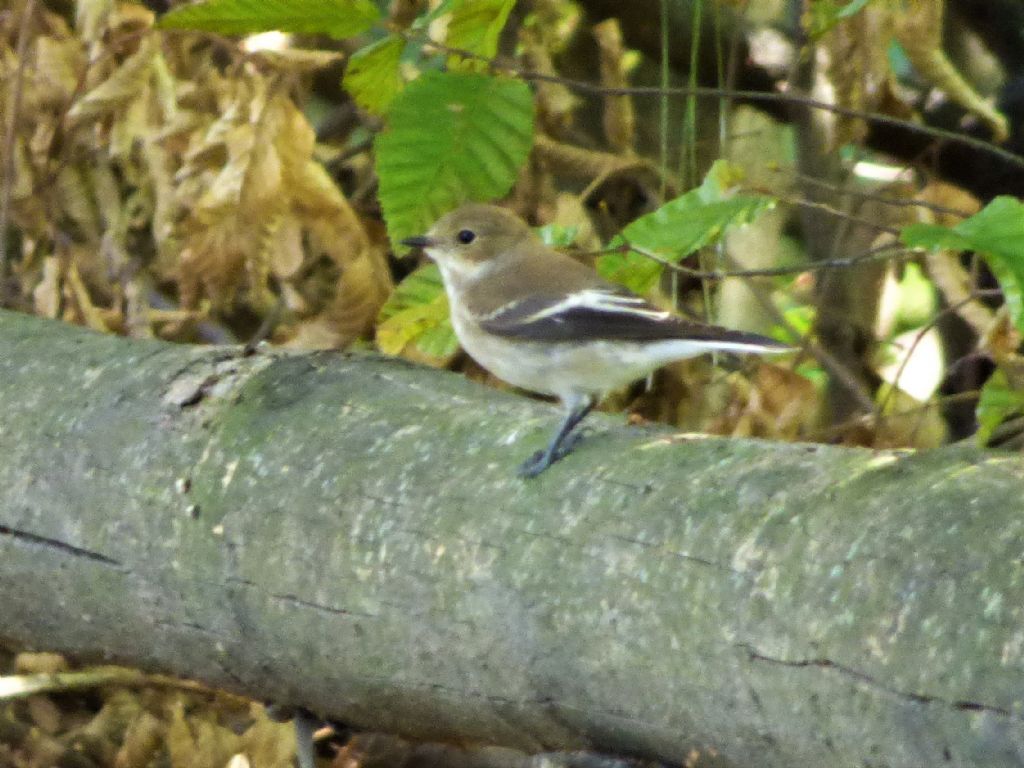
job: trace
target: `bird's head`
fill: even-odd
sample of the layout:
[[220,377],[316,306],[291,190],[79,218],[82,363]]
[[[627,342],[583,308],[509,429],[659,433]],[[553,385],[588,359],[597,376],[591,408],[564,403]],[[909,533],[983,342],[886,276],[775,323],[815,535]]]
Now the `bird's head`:
[[528,226],[513,213],[496,206],[475,203],[464,205],[440,218],[426,235],[407,238],[401,241],[404,245],[421,248],[446,271],[468,276],[478,273],[488,266],[515,252],[516,247],[533,236]]

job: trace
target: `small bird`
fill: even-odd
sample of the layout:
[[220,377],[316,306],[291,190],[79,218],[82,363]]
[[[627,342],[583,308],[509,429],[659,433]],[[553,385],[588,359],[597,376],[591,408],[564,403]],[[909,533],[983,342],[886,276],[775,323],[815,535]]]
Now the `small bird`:
[[534,477],[569,454],[581,435],[573,431],[604,394],[644,377],[663,365],[711,351],[767,353],[788,351],[789,347],[767,337],[690,321],[658,308],[623,287],[606,282],[592,269],[544,245],[524,221],[505,209],[484,204],[466,204],[440,218],[426,235],[405,238],[402,244],[420,248],[438,265],[449,300],[452,325],[462,346],[484,369],[516,387],[559,398],[567,413],[550,444],[530,457],[518,468],[520,477]]

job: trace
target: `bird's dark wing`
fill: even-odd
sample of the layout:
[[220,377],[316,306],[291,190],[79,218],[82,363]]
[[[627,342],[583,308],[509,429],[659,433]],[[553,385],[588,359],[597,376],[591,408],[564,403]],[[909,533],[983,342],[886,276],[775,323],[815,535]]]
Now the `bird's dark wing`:
[[782,344],[756,334],[735,331],[711,325],[687,321],[669,312],[660,310],[635,294],[600,288],[594,288],[568,294],[536,294],[501,307],[480,320],[483,330],[501,336],[544,342],[571,341],[630,341],[639,342],[674,339],[708,342],[709,349],[719,342],[730,346],[760,348],[785,348]]

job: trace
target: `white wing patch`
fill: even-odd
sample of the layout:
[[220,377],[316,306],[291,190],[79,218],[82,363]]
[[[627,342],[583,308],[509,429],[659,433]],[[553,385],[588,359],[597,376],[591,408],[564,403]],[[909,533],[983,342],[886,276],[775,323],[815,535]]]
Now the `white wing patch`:
[[614,313],[639,317],[654,321],[666,321],[673,317],[670,312],[657,310],[640,297],[627,295],[594,289],[566,295],[562,300],[523,318],[520,322],[527,324],[547,319],[557,322],[564,322],[562,317],[575,309],[582,309],[605,313]]

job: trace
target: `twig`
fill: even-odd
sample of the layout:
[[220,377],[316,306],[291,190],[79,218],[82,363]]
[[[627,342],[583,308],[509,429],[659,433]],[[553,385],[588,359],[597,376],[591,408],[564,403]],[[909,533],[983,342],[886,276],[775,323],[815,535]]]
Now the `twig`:
[[868,122],[899,128],[970,147],[999,158],[1018,168],[1024,169],[1024,157],[999,147],[988,141],[908,120],[820,101],[793,89],[785,93],[699,86],[675,86],[671,87],[651,86],[606,87],[595,83],[527,70],[507,58],[500,57],[489,59],[473,52],[450,47],[435,41],[423,32],[406,31],[402,35],[408,40],[415,39],[439,52],[456,55],[482,62],[492,69],[501,69],[517,75],[525,80],[558,84],[571,90],[599,96],[617,95],[630,96],[695,96],[699,98],[731,99],[799,106],[833,113],[846,117],[862,119]]
[[667,269],[696,279],[713,280],[723,280],[729,278],[771,277],[832,269],[848,268],[872,261],[917,258],[916,252],[894,243],[880,245],[856,255],[817,262],[768,268],[713,270],[699,270],[676,263],[646,248],[625,242],[622,246],[602,250],[585,252],[581,255],[595,256],[632,251],[656,262]]
[[919,329],[909,347],[904,353],[900,364],[893,379],[892,385],[879,406],[879,413],[883,414],[896,390],[908,364],[916,349],[927,333],[945,316],[957,314],[965,306],[979,299],[983,295],[1001,295],[999,288],[990,290],[974,291],[970,292],[968,296],[936,313],[928,322]]
[[840,196],[846,196],[878,202],[884,205],[895,207],[907,207],[922,208],[940,214],[955,216],[961,218],[967,218],[971,216],[972,212],[945,206],[916,198],[898,198],[836,185],[826,180],[812,177],[806,174],[795,173],[794,177],[802,183],[821,188]]
[[955,143],[962,144],[997,157],[1018,168],[1024,169],[1024,157],[1003,149],[987,141],[955,132],[894,117],[824,102],[795,91],[783,93],[729,89],[702,86],[696,87],[677,86],[663,89],[657,86],[639,86],[616,88],[607,88],[593,83],[523,70],[513,65],[503,66],[526,80],[552,82],[580,92],[601,95],[659,96],[664,95],[695,96],[701,98],[729,98],[741,100],[787,104],[825,111],[844,116],[904,129]]
[[899,229],[882,225],[877,222],[842,211],[823,202],[794,198],[775,196],[781,201],[792,205],[821,211],[835,218],[844,220],[849,223],[862,225],[898,237],[900,233]]

